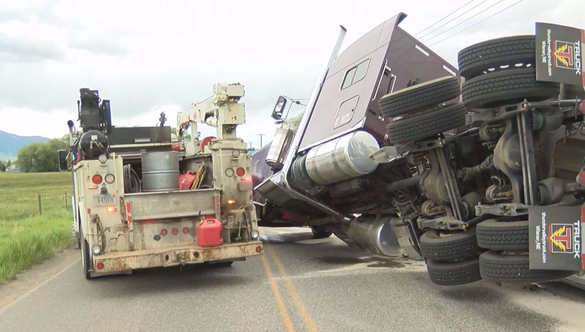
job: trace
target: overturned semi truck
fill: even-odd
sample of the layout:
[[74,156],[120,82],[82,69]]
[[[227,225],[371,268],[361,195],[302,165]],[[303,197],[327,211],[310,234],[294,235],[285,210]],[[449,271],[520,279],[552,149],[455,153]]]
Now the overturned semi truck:
[[[401,13],[379,25],[338,54],[345,32],[343,28],[332,55],[314,90],[299,127],[294,133],[285,127],[279,128],[272,142],[253,155],[252,167],[259,224],[265,226],[310,226],[316,236],[328,236],[332,233],[350,245],[381,255],[419,255],[425,259],[430,279],[438,285],[457,285],[484,279],[496,282],[531,282],[553,280],[573,275],[584,269],[581,259],[581,207],[584,201],[585,181],[580,178],[585,150],[556,149],[559,143],[581,140],[583,85],[582,76],[560,84],[559,78],[547,76],[539,52],[549,29],[558,41],[543,52],[552,50],[553,72],[568,75],[580,74],[575,53],[573,62],[555,61],[555,45],[561,45],[562,40],[574,40],[573,51],[583,40],[582,30],[539,24],[537,35],[507,37],[475,44],[459,52],[459,68],[455,68],[399,26],[406,15]],[[281,96],[271,116],[281,123],[288,100]],[[561,163],[568,158],[574,163]]]

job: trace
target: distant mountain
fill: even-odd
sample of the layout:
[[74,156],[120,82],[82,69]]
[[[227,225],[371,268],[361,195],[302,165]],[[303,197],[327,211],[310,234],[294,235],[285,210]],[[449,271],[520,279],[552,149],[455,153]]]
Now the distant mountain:
[[0,130],[0,159],[16,159],[17,154],[20,149],[21,148],[31,143],[39,142],[43,143],[48,141],[50,139],[44,137],[36,136],[20,136],[13,134],[7,133]]

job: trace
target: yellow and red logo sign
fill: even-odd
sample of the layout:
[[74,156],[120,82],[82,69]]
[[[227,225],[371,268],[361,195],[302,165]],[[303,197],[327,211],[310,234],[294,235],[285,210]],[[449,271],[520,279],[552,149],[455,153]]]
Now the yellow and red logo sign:
[[552,245],[549,246],[550,251],[554,253],[560,252],[567,253],[565,252],[572,253],[573,251],[573,228],[571,225],[561,224],[551,224],[551,234],[550,232],[549,240]]
[[558,41],[554,41],[554,47],[555,51],[553,53],[555,57],[555,67],[570,69],[575,69],[574,52],[574,44],[572,43],[556,40]]

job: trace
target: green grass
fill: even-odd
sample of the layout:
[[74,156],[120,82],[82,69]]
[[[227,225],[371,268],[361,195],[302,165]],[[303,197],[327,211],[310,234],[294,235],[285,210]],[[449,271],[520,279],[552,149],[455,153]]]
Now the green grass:
[[[23,173],[19,174],[5,173],[0,173],[0,283],[10,280],[19,272],[31,265],[49,257],[74,241],[70,231],[72,216],[70,199],[71,191],[71,176],[69,172],[63,173]],[[42,204],[42,215],[38,214],[37,194],[41,194]],[[68,207],[65,206],[65,196],[67,200]]]

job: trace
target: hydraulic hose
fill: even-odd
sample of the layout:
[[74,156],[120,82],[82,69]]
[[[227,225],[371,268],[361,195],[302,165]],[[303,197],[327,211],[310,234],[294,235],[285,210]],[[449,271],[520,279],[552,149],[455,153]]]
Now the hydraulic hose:
[[124,175],[123,173],[124,181],[124,189],[125,193],[136,193],[141,192],[141,183],[140,179],[137,174],[131,166],[131,165],[127,164],[126,166],[125,164],[123,169]]

